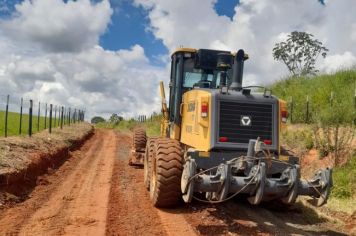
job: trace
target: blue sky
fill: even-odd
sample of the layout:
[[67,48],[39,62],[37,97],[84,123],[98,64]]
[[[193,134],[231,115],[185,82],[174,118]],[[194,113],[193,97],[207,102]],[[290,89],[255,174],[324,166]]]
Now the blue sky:
[[[166,54],[169,52],[162,43],[161,40],[156,39],[152,33],[147,28],[149,24],[147,13],[142,7],[136,7],[128,0],[112,0],[111,5],[115,10],[112,18],[112,22],[109,27],[107,33],[102,36],[99,43],[106,49],[115,50],[128,48],[135,44],[141,45],[145,50],[146,55],[148,56],[152,64],[159,65],[163,62],[157,61],[157,56]],[[232,18],[234,14],[234,8],[239,1],[237,0],[219,0],[215,5],[215,9],[219,15],[225,15]]]
[[[148,14],[142,7],[134,6],[130,0],[110,0],[111,5],[114,10],[114,12],[111,18],[111,23],[108,28],[106,33],[101,36],[100,41],[100,45],[104,48],[110,50],[128,49],[134,45],[137,44],[142,46],[152,65],[160,66],[164,66],[164,63],[158,59],[160,55],[166,55],[168,52],[167,48],[163,45],[162,41],[158,39],[147,29],[149,25]],[[240,0],[218,0],[215,6],[216,12],[220,15],[225,15],[232,18],[235,13],[234,8],[239,1]],[[1,17],[9,17],[14,10],[14,5],[23,1],[21,0],[0,0],[0,5],[3,9],[0,13]],[[6,11],[4,7],[9,8]]]

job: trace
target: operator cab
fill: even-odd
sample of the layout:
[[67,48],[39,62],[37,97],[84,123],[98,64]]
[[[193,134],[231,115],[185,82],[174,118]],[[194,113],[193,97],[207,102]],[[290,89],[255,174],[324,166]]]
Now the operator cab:
[[[233,65],[236,55],[235,55],[228,51],[201,49],[198,50],[189,48],[181,48],[172,54],[170,83],[169,84],[170,88],[169,109],[169,121],[178,124],[180,120],[179,110],[182,99],[182,94],[195,88],[210,89],[220,89],[222,85],[229,87],[231,87],[234,77],[238,76],[241,81],[242,79],[242,75],[243,61],[248,59],[248,55],[243,52],[243,50],[240,50],[242,56],[241,65]],[[223,58],[227,70],[217,67],[219,58]],[[235,70],[237,74],[233,74],[233,66],[235,66]],[[222,84],[221,78],[227,78]]]
[[[194,59],[192,58],[187,58],[184,63],[183,88],[183,93],[194,88],[199,88],[218,89],[220,84],[220,80],[221,74],[219,70],[215,69],[206,69],[196,68],[194,67],[195,63]],[[232,84],[231,83],[232,70],[230,68],[228,71],[228,78],[227,76],[228,85]]]

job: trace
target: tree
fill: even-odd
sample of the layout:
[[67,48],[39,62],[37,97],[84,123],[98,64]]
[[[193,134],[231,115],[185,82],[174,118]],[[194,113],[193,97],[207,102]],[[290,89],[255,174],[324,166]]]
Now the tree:
[[116,124],[117,124],[124,119],[122,118],[124,117],[118,116],[118,115],[114,113],[114,114],[111,115],[109,119],[110,122]]
[[105,119],[99,116],[96,116],[92,118],[91,121],[92,124],[96,124],[101,122],[105,122]]
[[321,54],[323,58],[325,58],[328,50],[327,48],[323,46],[321,42],[316,39],[313,39],[314,35],[304,32],[295,31],[287,36],[287,40],[283,42],[276,43],[273,49],[273,55],[274,59],[278,61],[282,61],[288,68],[288,69],[293,76],[308,75],[312,75],[318,72],[315,66],[316,61]]

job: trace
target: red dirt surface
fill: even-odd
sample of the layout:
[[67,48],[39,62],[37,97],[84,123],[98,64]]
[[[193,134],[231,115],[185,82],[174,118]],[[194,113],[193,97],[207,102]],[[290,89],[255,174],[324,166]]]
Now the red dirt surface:
[[195,233],[186,221],[183,216],[176,211],[172,214],[166,211],[158,210],[151,205],[147,191],[144,187],[143,180],[143,168],[129,167],[128,162],[130,151],[131,137],[123,134],[118,134],[118,152],[114,167],[114,173],[112,181],[109,204],[109,209],[107,218],[108,222],[106,231],[108,235],[195,235]]
[[154,235],[296,235],[343,235],[335,229],[342,230],[342,226],[316,215],[314,211],[299,204],[289,209],[275,204],[264,204],[260,206],[251,206],[244,200],[239,198],[220,205],[212,205],[195,202],[191,204],[184,204],[174,209],[157,209],[152,206],[149,200],[148,193],[143,184],[143,169],[128,166],[131,139],[128,134],[116,133],[112,130],[96,130],[94,135],[78,150],[70,153],[70,157],[61,167],[38,179],[37,185],[30,194],[28,199],[9,208],[0,210],[0,235]]
[[72,153],[70,159],[52,175],[44,176],[39,179],[39,184],[30,195],[29,199],[15,206],[0,213],[0,228],[5,234],[36,235],[84,235],[89,233],[95,235],[104,235],[105,229],[107,206],[107,202],[110,190],[110,183],[116,148],[115,136],[114,132],[106,133],[99,131],[95,133],[95,138],[91,138],[81,149]]
[[[21,186],[30,187],[30,185],[34,186],[38,176],[45,173],[50,169],[55,169],[63,163],[67,157],[70,149],[74,149],[82,144],[93,132],[93,127],[87,123],[82,123],[78,124],[73,124],[62,129],[57,128],[52,130],[52,134],[49,134],[47,130],[36,134],[31,137],[18,137],[0,138],[0,187],[8,192],[16,194],[25,190],[17,187]],[[2,202],[0,195],[0,203]]]
[[329,156],[323,158],[319,158],[319,154],[317,150],[316,149],[312,149],[302,156],[300,164],[301,164],[301,168],[302,174],[305,178],[309,178],[313,177],[314,173],[320,169],[324,169],[328,167],[333,169],[334,163],[333,159],[330,154]]

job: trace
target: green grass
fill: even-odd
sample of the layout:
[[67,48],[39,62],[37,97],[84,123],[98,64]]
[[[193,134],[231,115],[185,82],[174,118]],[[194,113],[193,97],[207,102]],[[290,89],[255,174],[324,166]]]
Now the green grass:
[[341,211],[347,213],[351,215],[356,211],[356,156],[353,156],[345,166],[341,167],[337,167],[333,169],[333,178],[334,186],[332,190],[330,198],[327,205],[331,209],[337,211]]
[[[20,118],[20,114],[19,113],[9,112],[8,115],[8,136],[15,136],[19,135]],[[29,115],[25,114],[23,114],[22,121],[22,126],[21,130],[22,135],[27,135],[28,133],[29,121]],[[0,136],[4,137],[5,135],[5,113],[4,111],[0,111]],[[32,128],[32,133],[34,133],[38,132],[38,118],[37,116],[33,116],[32,121],[33,121]],[[45,126],[45,119],[44,117],[40,117],[39,124],[39,131],[40,131],[44,130]],[[53,127],[57,127],[58,125],[58,119],[56,120],[56,124],[54,124],[54,117],[53,120]],[[46,126],[48,129],[49,123],[49,119],[47,116],[47,122]]]
[[346,199],[355,197],[356,199],[356,156],[353,156],[344,167],[338,167],[334,168],[333,173],[334,187],[332,191],[332,196],[342,199]]
[[[321,75],[313,77],[301,77],[287,78],[279,81],[270,86],[273,93],[278,97],[286,101],[290,104],[291,99],[293,98],[293,123],[304,123],[306,112],[306,104],[307,96],[309,96],[311,121],[315,120],[319,116],[326,116],[330,114],[340,113],[344,115],[341,117],[343,122],[350,122],[355,116],[355,107],[354,96],[356,81],[356,70],[347,70],[343,71],[340,71],[334,74]],[[330,98],[333,91],[333,106],[332,108]]]

